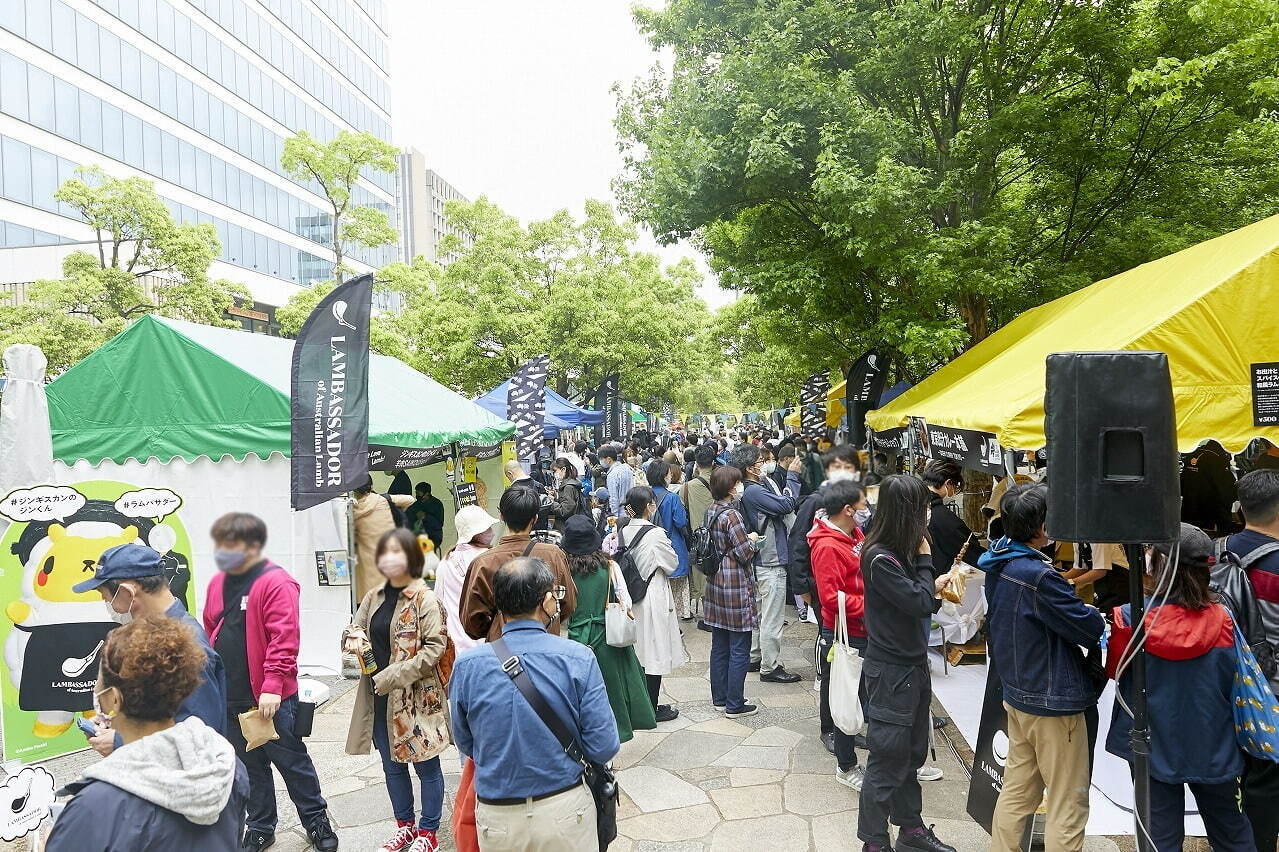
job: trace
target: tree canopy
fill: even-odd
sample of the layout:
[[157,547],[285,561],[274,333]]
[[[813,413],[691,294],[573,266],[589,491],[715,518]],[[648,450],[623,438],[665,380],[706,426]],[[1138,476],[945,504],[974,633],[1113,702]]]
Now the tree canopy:
[[1279,127],[1266,107],[1276,56],[1257,44],[1274,38],[1274,17],[1263,33],[1253,27],[1268,1],[1156,0],[969,2],[857,0],[672,0],[661,10],[637,8],[636,19],[655,49],[671,49],[675,61],[620,94],[617,126],[627,165],[619,184],[624,209],[667,241],[690,237],[706,250],[721,283],[756,297],[742,307],[782,334],[762,334],[786,352],[777,356],[744,353],[739,382],[804,363],[804,372],[845,365],[871,345],[885,352],[899,374],[917,379],[1026,309],[1093,281],[1275,213]]
[[114,179],[95,167],[82,168],[59,188],[55,198],[74,207],[95,232],[96,252],[74,251],[64,259],[61,279],[33,282],[27,289],[26,300],[15,306],[0,305],[0,349],[15,342],[38,344],[47,357],[51,374],[67,369],[123,329],[129,320],[148,312],[213,325],[228,325],[224,313],[236,298],[249,298],[245,287],[225,280],[209,280],[208,268],[221,249],[212,224],[177,224],[150,182],[140,178]]

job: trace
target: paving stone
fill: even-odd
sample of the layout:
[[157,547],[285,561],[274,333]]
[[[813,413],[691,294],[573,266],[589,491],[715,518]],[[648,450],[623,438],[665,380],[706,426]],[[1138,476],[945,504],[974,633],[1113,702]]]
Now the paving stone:
[[730,786],[729,780],[724,777],[714,777],[701,782],[697,785],[702,789],[708,791],[722,789]]
[[681,716],[686,717],[691,723],[699,723],[719,718],[723,718],[723,714],[708,701],[702,702],[681,702],[680,707]]
[[619,821],[618,826],[619,834],[637,840],[664,842],[686,841],[706,836],[720,820],[718,812],[712,804],[708,803],[685,808],[642,815]]
[[766,769],[786,769],[788,765],[789,755],[786,749],[778,747],[750,747],[738,746],[713,762],[718,766],[755,768]]
[[707,679],[700,677],[664,677],[662,683],[662,691],[676,702],[710,700],[710,685]]
[[669,734],[655,731],[635,731],[632,739],[622,745],[613,762],[614,768],[618,770],[629,768],[637,764],[642,760],[658,745],[666,738]]
[[[855,810],[816,816],[811,821],[811,825],[814,848],[820,850],[861,849],[856,837],[858,814]],[[976,848],[988,848],[984,846]]]
[[725,820],[737,820],[782,814],[782,790],[776,785],[728,788],[711,791],[710,795]]
[[672,721],[658,723],[655,731],[661,733],[671,733],[682,730],[696,723],[682,713]]
[[394,818],[385,784],[372,786],[349,793],[335,796],[326,796],[332,818],[339,826],[348,828],[367,825],[375,823],[393,822]]
[[[706,846],[698,841],[686,841],[671,843],[667,843],[651,841],[641,841],[633,847],[634,852],[704,852]],[[610,845],[609,852],[613,852],[614,847]]]
[[625,790],[619,787],[619,793],[617,809],[617,819],[619,820],[639,815],[641,811],[634,803],[627,794]]
[[788,729],[776,726],[768,726],[768,727],[757,730],[742,742],[742,746],[772,746],[790,748],[804,740],[804,736]]
[[790,692],[782,695],[765,695],[759,698],[759,703],[766,707],[773,708],[816,708],[817,695],[809,691],[805,693]]
[[807,816],[814,816],[835,813],[856,808],[858,804],[858,796],[857,792],[837,782],[832,773],[824,776],[820,775],[792,774],[785,779],[783,787],[787,812]]
[[777,783],[786,776],[786,772],[781,770],[746,768],[731,768],[728,778],[733,787],[742,787]]
[[688,781],[699,784],[710,779],[721,778],[727,778],[730,770],[724,767],[710,766],[696,767],[677,771],[678,775]]
[[618,772],[618,782],[642,813],[649,813],[687,807],[709,801],[706,792],[664,769],[645,765]]
[[[711,852],[738,852],[749,849],[774,849],[797,852],[810,849],[809,827],[806,821],[794,815],[784,814],[774,816],[725,822],[716,829],[712,837]],[[846,845],[838,848],[850,848]]]
[[680,731],[670,735],[647,755],[644,761],[645,765],[677,770],[709,765],[713,764],[717,758],[726,753],[740,742],[740,738],[700,732]]
[[738,722],[722,717],[717,714],[715,718],[691,726],[689,730],[707,733],[719,734],[727,736],[747,737],[753,734],[752,729]]

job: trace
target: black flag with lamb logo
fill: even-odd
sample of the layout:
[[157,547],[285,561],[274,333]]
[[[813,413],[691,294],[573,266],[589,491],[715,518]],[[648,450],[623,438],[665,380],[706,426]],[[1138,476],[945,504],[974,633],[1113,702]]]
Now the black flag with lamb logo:
[[545,385],[549,367],[549,355],[539,355],[525,362],[518,370],[508,385],[508,419],[516,425],[516,454],[518,459],[528,459],[535,456],[544,439],[545,407]]
[[296,510],[305,510],[350,491],[368,479],[369,385],[369,335],[372,307],[373,275],[363,275],[341,284],[321,300],[301,328],[294,345],[291,376],[291,506]]
[[873,351],[868,351],[847,371],[846,380],[845,404],[848,428],[848,442],[859,448],[866,445],[865,414],[876,407],[883,392],[886,376],[885,367],[882,356]]

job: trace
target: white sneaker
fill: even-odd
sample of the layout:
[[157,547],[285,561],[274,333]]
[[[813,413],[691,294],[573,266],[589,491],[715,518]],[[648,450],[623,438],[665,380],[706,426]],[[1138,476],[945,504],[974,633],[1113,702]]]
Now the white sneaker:
[[920,781],[930,781],[941,780],[943,777],[943,772],[941,768],[934,765],[923,765],[917,772],[917,779]]
[[378,852],[407,852],[418,838],[418,832],[414,826],[399,826],[395,834],[380,847]]
[[846,772],[836,768],[835,777],[838,782],[847,786],[856,791],[861,791],[865,776],[865,769],[860,765],[856,765]]

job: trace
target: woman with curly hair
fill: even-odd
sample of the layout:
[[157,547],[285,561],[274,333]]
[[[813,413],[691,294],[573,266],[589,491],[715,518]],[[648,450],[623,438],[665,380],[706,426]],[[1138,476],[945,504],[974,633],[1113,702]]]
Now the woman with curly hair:
[[95,704],[124,742],[107,757],[86,769],[82,778],[66,787],[74,795],[56,821],[45,848],[49,852],[103,852],[125,848],[134,852],[168,852],[179,849],[225,851],[239,850],[249,789],[247,774],[228,741],[194,715],[175,723],[177,708],[201,681],[206,656],[187,626],[169,617],[151,616],[111,631],[102,650]]
[[[385,581],[367,592],[352,622],[343,632],[343,649],[359,657],[369,651],[377,667],[360,678],[346,746],[347,754],[368,754],[372,744],[380,754],[397,827],[395,834],[380,847],[381,852],[436,852],[439,847],[436,835],[442,815],[444,782],[439,756],[451,742],[446,711],[447,699],[445,688],[451,665],[443,604],[422,579],[425,558],[414,534],[401,527],[385,532],[376,544],[376,568]],[[408,765],[412,765],[421,787],[421,819],[415,826],[414,796]]]
[[644,674],[633,647],[614,648],[606,643],[605,610],[610,600],[618,602],[629,612],[632,604],[625,583],[617,566],[602,549],[601,537],[588,517],[580,515],[569,518],[559,545],[565,552],[578,594],[578,604],[568,624],[568,638],[586,645],[595,653],[617,724],[620,742],[630,741],[635,729],[652,729],[656,727],[655,711],[649,699]]

